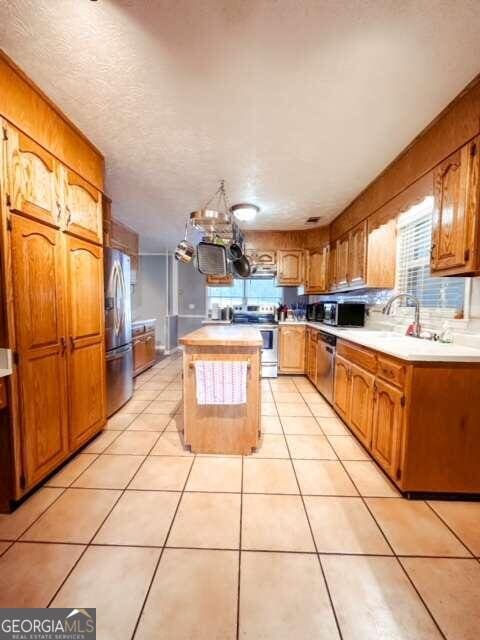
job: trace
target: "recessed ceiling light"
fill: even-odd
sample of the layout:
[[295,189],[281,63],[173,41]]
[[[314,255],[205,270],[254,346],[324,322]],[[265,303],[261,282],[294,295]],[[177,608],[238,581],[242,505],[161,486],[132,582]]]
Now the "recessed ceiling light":
[[240,203],[233,205],[230,209],[230,211],[238,220],[247,222],[253,220],[258,212],[261,211],[259,207],[253,204],[249,203]]

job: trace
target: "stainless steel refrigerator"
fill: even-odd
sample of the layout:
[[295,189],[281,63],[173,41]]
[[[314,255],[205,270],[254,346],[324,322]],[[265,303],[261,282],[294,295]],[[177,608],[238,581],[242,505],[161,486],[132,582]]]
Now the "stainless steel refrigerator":
[[133,358],[131,320],[130,259],[126,254],[116,249],[104,248],[105,312],[106,374],[107,384],[107,415],[110,416],[129,400],[133,393]]

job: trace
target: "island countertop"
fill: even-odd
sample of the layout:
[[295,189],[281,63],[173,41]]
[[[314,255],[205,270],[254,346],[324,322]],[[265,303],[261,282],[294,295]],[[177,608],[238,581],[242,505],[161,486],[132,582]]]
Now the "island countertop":
[[189,346],[226,346],[249,347],[261,347],[263,343],[260,331],[256,328],[249,326],[240,325],[220,326],[206,325],[184,336],[179,341],[182,345]]

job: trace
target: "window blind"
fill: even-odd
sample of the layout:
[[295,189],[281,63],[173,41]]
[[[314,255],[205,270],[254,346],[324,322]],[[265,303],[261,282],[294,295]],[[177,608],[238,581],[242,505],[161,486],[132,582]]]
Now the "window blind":
[[[465,289],[465,278],[435,277],[431,275],[430,268],[433,203],[433,197],[428,197],[421,203],[413,207],[400,217],[398,223],[397,270],[397,280],[396,287],[399,292],[408,293],[418,298],[423,308],[431,310],[431,315],[437,315],[445,317],[463,317]],[[409,301],[402,301],[401,306],[407,307],[413,304]]]

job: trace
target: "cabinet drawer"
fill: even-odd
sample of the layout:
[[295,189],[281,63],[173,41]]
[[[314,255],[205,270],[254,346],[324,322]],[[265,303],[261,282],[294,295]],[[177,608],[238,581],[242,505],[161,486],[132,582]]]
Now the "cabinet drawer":
[[378,364],[377,375],[395,385],[403,388],[405,382],[406,370],[406,366],[402,364],[384,357],[382,356],[378,356]]
[[375,373],[377,369],[377,358],[375,353],[367,349],[340,340],[337,343],[337,354],[341,356],[347,360],[356,364],[368,371]]

